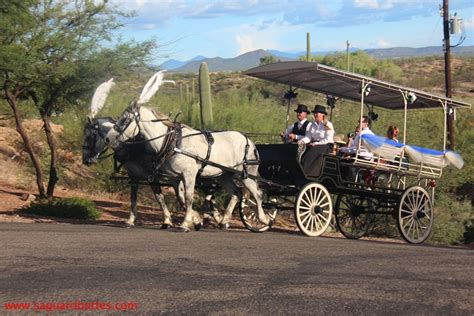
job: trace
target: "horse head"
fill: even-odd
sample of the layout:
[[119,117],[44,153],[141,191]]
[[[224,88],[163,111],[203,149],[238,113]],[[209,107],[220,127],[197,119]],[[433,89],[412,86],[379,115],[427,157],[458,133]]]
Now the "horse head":
[[97,162],[97,160],[102,153],[106,151],[107,147],[107,144],[105,140],[107,133],[111,130],[114,125],[114,121],[111,117],[101,118],[94,118],[88,117],[84,129],[83,138],[82,155],[83,159],[82,160],[84,165],[89,165]]
[[[117,121],[112,130],[110,130],[106,137],[106,141],[108,145],[115,149],[123,142],[134,138],[141,133],[140,126],[142,105],[148,103],[158,90],[163,83],[171,83],[175,84],[175,82],[171,80],[164,80],[164,71],[163,70],[154,74],[148,81],[144,87],[138,99],[131,102]],[[144,112],[148,114],[148,110]]]
[[105,141],[105,135],[113,126],[114,119],[108,117],[104,118],[94,118],[95,116],[104,106],[111,89],[115,84],[112,77],[110,80],[99,85],[96,89],[92,98],[90,108],[90,112],[85,125],[83,135],[83,164],[89,165],[96,162],[101,153],[105,152],[107,145]]
[[121,142],[126,141],[135,137],[140,133],[138,124],[140,120],[140,105],[136,101],[132,101],[129,105],[124,111],[113,126],[113,128],[109,130],[105,138],[106,143],[113,148],[117,148]]

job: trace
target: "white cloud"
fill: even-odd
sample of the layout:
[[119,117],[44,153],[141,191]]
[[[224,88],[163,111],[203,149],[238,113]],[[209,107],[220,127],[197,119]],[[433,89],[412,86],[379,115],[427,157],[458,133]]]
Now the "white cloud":
[[474,16],[471,16],[467,18],[463,20],[463,21],[465,28],[474,28]]
[[[217,0],[109,0],[119,8],[125,10],[136,10],[138,15],[134,20],[134,28],[147,28],[151,24],[155,24],[158,28],[172,19],[213,19],[221,17],[250,17],[261,18],[271,22],[288,23],[294,25],[311,25],[325,27],[338,27],[350,25],[362,25],[382,21],[399,21],[410,20],[416,17],[422,17],[438,13],[440,0],[336,0],[326,1],[304,0]],[[458,0],[449,6],[451,10],[465,9],[474,7],[472,0]],[[268,27],[262,23],[261,28]]]
[[238,46],[239,53],[238,51],[238,55],[248,52],[253,51],[259,48],[261,48],[255,42],[254,38],[251,37],[253,36],[247,35],[236,35],[235,39]]
[[355,0],[354,3],[355,7],[361,8],[365,8],[376,9],[379,7],[378,1],[376,0]]
[[377,44],[376,44],[378,48],[388,48],[393,46],[393,44],[389,42],[382,38],[381,38],[377,40]]
[[[229,28],[217,31],[226,33],[230,32],[234,34],[234,38],[239,55],[251,51],[258,49],[288,49],[288,47],[281,47],[282,43],[281,39],[285,37],[285,35],[301,28],[297,26],[275,22],[269,25],[264,21],[262,22],[257,22],[256,24],[242,25],[236,28]],[[268,26],[263,28],[262,23]]]
[[136,0],[135,3],[136,4],[138,8],[140,8],[144,6],[146,2],[145,0]]

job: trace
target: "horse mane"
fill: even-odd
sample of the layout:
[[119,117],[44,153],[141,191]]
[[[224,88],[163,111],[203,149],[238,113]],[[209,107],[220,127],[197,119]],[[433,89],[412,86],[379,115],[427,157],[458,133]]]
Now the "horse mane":
[[[155,115],[157,119],[161,120],[161,121],[165,126],[170,127],[174,127],[174,121],[168,116],[160,112],[157,108],[153,108],[149,107],[148,109]],[[180,123],[183,128],[187,128],[193,130],[193,128],[184,123]]]

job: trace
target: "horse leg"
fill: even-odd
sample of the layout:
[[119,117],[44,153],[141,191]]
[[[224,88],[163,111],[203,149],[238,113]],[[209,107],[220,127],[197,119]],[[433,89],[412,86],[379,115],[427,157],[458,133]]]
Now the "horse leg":
[[204,213],[203,212],[204,222],[205,224],[210,222],[213,220],[218,224],[220,224],[222,220],[222,216],[220,213],[219,209],[215,206],[215,202],[213,194],[208,194],[205,198],[203,209]]
[[273,223],[273,219],[264,212],[262,205],[262,193],[258,186],[257,182],[255,180],[248,178],[242,180],[242,182],[245,186],[248,189],[255,199],[257,203],[258,211],[258,217],[260,222],[266,225],[267,225],[271,226]]
[[189,174],[189,173],[183,175],[185,203],[185,216],[183,221],[180,227],[185,231],[190,231],[190,225],[193,225],[195,230],[199,230],[202,226],[202,222],[201,217],[197,212],[192,209],[193,197],[194,193],[195,181],[196,178],[195,173]]
[[173,183],[172,183],[175,193],[178,202],[182,208],[185,208],[185,193],[184,182],[182,181],[173,181]]
[[227,229],[229,226],[229,222],[232,217],[233,209],[234,211],[235,206],[240,199],[241,195],[241,190],[237,186],[233,180],[232,175],[224,175],[226,176],[221,176],[218,180],[221,186],[229,193],[231,197],[229,202],[223,215],[220,222],[218,222],[219,228],[223,229]]
[[139,186],[138,183],[132,183],[131,186],[131,193],[130,197],[131,201],[131,207],[130,211],[129,218],[126,222],[127,227],[134,227],[135,223],[135,219],[137,218],[137,204],[138,190]]
[[161,229],[167,229],[173,226],[170,212],[168,209],[163,196],[162,191],[160,186],[152,185],[151,184],[151,188],[153,192],[155,198],[158,203],[162,209],[164,214],[164,218],[163,223],[161,227]]

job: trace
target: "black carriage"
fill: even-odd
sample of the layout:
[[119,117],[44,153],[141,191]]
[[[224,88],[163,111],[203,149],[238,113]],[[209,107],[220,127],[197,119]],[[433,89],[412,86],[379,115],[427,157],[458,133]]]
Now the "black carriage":
[[[334,210],[337,226],[345,237],[355,239],[362,237],[367,231],[372,220],[377,213],[393,215],[397,220],[399,230],[403,238],[410,243],[421,243],[429,236],[433,223],[434,190],[437,179],[441,176],[444,165],[435,162],[447,160],[442,155],[446,154],[446,121],[444,127],[443,152],[436,152],[436,160],[409,161],[407,153],[412,147],[401,148],[397,155],[388,158],[379,152],[375,152],[372,159],[367,159],[357,150],[351,158],[343,158],[331,153],[325,153],[308,168],[302,166],[300,158],[303,151],[299,152],[295,144],[257,144],[261,160],[259,170],[261,178],[259,183],[264,193],[263,207],[274,217],[278,209],[293,208],[297,225],[301,232],[308,236],[318,236],[325,232],[331,221]],[[298,62],[282,62],[253,68],[243,73],[247,75],[340,98],[361,102],[361,120],[365,105],[370,110],[374,105],[391,110],[404,111],[403,143],[405,143],[407,114],[409,110],[438,108],[443,110],[445,114],[457,108],[470,107],[469,104],[434,95],[367,77],[342,71],[316,63]],[[240,213],[245,226],[252,231],[264,231],[269,227],[258,222],[254,200],[243,198]]]

